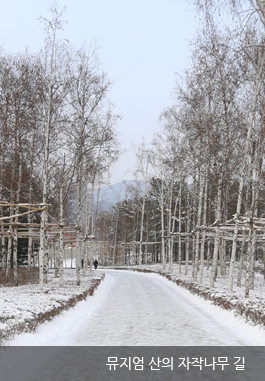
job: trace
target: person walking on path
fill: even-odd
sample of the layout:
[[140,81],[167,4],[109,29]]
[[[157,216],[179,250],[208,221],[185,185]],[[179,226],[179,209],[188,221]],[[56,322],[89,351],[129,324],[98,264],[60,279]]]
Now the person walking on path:
[[96,270],[98,266],[98,262],[97,259],[95,259],[93,265],[94,263],[95,270]]

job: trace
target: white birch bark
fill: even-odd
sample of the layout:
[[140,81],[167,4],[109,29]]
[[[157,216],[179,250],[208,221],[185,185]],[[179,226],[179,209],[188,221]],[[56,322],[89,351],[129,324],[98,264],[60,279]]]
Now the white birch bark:
[[[190,235],[187,235],[186,240],[185,260],[185,275],[189,274],[188,273],[189,256],[190,242]],[[187,226],[186,230],[188,233],[189,234],[191,227],[191,211],[190,200],[188,196],[188,216],[186,226]]]
[[63,269],[63,256],[60,256],[60,272],[59,270],[60,276],[59,287],[62,288],[64,284]]
[[[200,174],[200,183],[199,200],[198,204],[197,223],[197,227],[200,227],[201,225],[202,206],[203,202],[203,196],[205,180],[205,174],[201,173],[205,170],[204,169],[203,167],[202,170]],[[200,233],[199,229],[197,229],[196,234],[196,242],[195,259],[194,278],[195,281],[197,281],[198,268],[199,256],[200,237]]]
[[84,253],[83,270],[83,275],[85,278],[86,274],[87,267],[88,257],[88,239],[86,234],[84,242]]
[[[29,171],[29,204],[32,204],[33,186],[33,166],[35,151],[35,144],[36,134],[34,133],[33,137],[32,146],[32,150],[30,162]],[[27,266],[29,271],[31,270],[31,266],[33,250],[32,251],[33,245],[33,240],[32,236],[33,232],[31,227],[29,227],[28,249],[28,266]],[[28,214],[28,223],[30,224],[32,221],[32,214]]]
[[254,251],[254,247],[253,242],[254,244],[253,235],[253,221],[251,218],[249,221],[249,230],[248,249],[247,256],[246,271],[246,275],[245,294],[245,298],[248,298],[249,296],[250,289],[251,275],[251,259]]
[[217,217],[215,234],[214,247],[213,260],[211,272],[210,281],[210,287],[214,287],[214,284],[217,276],[218,266],[218,256],[219,246],[220,236],[219,238],[220,230],[220,225],[219,227],[221,216],[221,203],[222,179],[223,178],[219,177],[218,185],[217,204]]
[[[6,146],[4,141],[2,144],[2,151],[0,155],[0,200],[4,199],[3,198],[3,193],[2,195],[3,189],[3,181],[5,156],[4,157],[5,152],[5,148]],[[6,253],[6,241],[4,233],[4,225],[1,225],[1,231],[2,235],[1,242],[1,246],[2,264],[4,272],[6,272],[6,266],[7,262]],[[0,211],[1,216],[3,216],[3,206],[2,208],[1,206]]]
[[141,218],[140,235],[140,240],[139,257],[139,267],[143,260],[143,244],[142,246],[143,239],[144,221],[145,206],[146,194],[146,178],[144,181],[144,191],[142,203]]
[[[252,193],[251,216],[255,218],[257,215],[259,189],[259,187],[262,171],[263,158],[264,150],[264,126],[263,128],[263,133],[260,139],[259,149],[258,150],[256,160],[253,158]],[[257,233],[253,221],[251,225],[252,229],[252,233],[250,237],[251,240],[248,243],[247,269],[246,282],[246,286],[245,297],[248,298],[250,289],[254,290],[254,258],[256,245]],[[254,161],[255,163],[255,169],[254,166]]]
[[[18,286],[18,267],[17,262],[18,240],[18,230],[17,225],[14,225],[13,236],[13,269],[14,285],[17,286]],[[15,223],[17,223],[18,218],[16,216]]]
[[246,237],[246,234],[244,230],[243,232],[243,239],[241,244],[240,253],[239,264],[237,280],[237,286],[240,287],[241,287],[242,275],[243,266],[244,258],[244,249]]
[[[206,226],[207,210],[207,206],[208,186],[208,164],[207,166],[206,173],[204,179],[204,197],[203,216],[203,223],[204,227]],[[202,234],[201,252],[201,256],[200,275],[200,280],[199,282],[202,286],[203,282],[204,265],[204,261],[205,241],[205,229],[203,229]]]
[[206,252],[206,267],[207,271],[208,271],[210,267],[210,262],[209,264],[210,260],[210,240],[208,237],[206,240],[207,251]]
[[60,205],[59,224],[59,263],[60,269],[59,274],[60,272],[60,278],[59,287],[63,287],[63,262],[64,242],[64,222],[63,203],[63,174],[58,173],[59,185],[59,199]]
[[256,244],[257,234],[256,229],[254,229],[252,238],[251,249],[250,269],[250,289],[253,290],[254,290],[254,262],[255,252]]
[[[241,211],[242,196],[245,177],[246,173],[247,159],[249,150],[249,146],[253,128],[254,127],[255,119],[256,106],[259,92],[260,83],[265,74],[263,74],[264,54],[261,61],[260,65],[256,74],[255,82],[255,86],[252,103],[252,109],[248,128],[247,137],[245,143],[243,160],[240,179],[237,203],[236,216],[239,216]],[[235,223],[231,256],[230,266],[229,281],[229,285],[228,289],[231,294],[233,290],[234,269],[237,241],[238,231],[239,227],[238,223],[238,219],[236,218]]]
[[[13,249],[13,265],[14,285],[17,286],[19,282],[18,277],[17,256],[18,246],[18,229],[17,225],[15,225],[14,230]],[[22,177],[22,152],[20,148],[19,157],[19,166],[18,181],[16,199],[16,203],[19,204],[20,198],[21,181]],[[17,207],[16,212],[16,214],[19,214],[19,207]],[[18,217],[15,218],[15,223],[18,223]],[[21,143],[20,146],[21,148]]]
[[[50,136],[51,113],[52,97],[52,83],[54,60],[55,51],[56,33],[56,27],[57,26],[53,25],[53,36],[51,49],[50,70],[49,76],[48,99],[47,118],[45,128],[45,144],[44,151],[43,174],[43,200],[42,200],[44,207],[47,203],[48,177],[48,166],[49,156]],[[44,209],[41,214],[40,233],[39,263],[39,287],[40,293],[44,293],[44,284],[47,280],[47,275],[48,269],[47,265],[48,249],[48,241],[47,230],[46,226],[48,218],[47,209]]]
[[[192,245],[191,243],[192,251],[192,278],[194,278],[195,270],[195,252],[196,248],[195,243],[196,243],[195,238],[195,234],[194,229],[192,232]],[[194,166],[193,181],[194,187],[192,197],[192,204],[191,208],[194,210],[196,210],[196,199],[197,201],[196,194],[196,190],[195,186],[196,182],[196,169]],[[191,224],[193,229],[196,226],[195,213],[192,213],[192,222]]]
[[[115,264],[115,257],[116,253],[117,239],[118,228],[119,216],[119,208],[118,208],[116,217],[115,230],[114,236],[113,249],[113,267]],[[140,257],[139,258],[140,260]]]
[[60,244],[58,246],[57,238],[53,239],[51,244],[51,248],[53,252],[54,264],[55,273],[55,277],[57,278],[59,277],[60,265],[60,252],[59,248]]
[[[79,164],[77,171],[77,208],[76,223],[77,237],[76,258],[76,282],[77,286],[80,286],[80,277],[81,257],[81,249],[82,244],[81,239],[82,241],[81,228],[81,192],[82,188],[81,175],[81,167]],[[81,146],[79,146],[79,153],[78,158],[80,161],[81,155]]]
[[[13,227],[11,224],[13,221],[13,219],[10,219],[10,224],[8,230],[8,240],[7,251],[6,270],[6,275],[7,279],[10,273],[11,267],[12,243],[13,239]],[[12,181],[12,177],[11,179],[11,193],[10,191],[11,204],[14,202],[12,200],[13,196]],[[14,215],[14,207],[11,205],[10,208],[10,216]]]
[[[180,185],[177,197],[175,198],[175,202],[173,216],[173,221],[171,225],[171,207],[169,208],[170,212],[169,219],[170,219],[168,224],[169,228],[168,232],[174,234],[175,230],[176,218],[177,207],[180,202],[180,195],[181,185],[183,180],[182,176],[182,172],[180,175]],[[174,240],[173,235],[169,246],[170,270],[172,273],[173,269],[173,256],[174,244]],[[172,192],[171,190],[170,204],[170,206],[172,202],[173,184],[174,184],[172,180],[171,188]]]
[[221,276],[225,276],[226,272],[226,263],[225,259],[226,251],[226,240],[225,240],[222,238],[221,248],[220,253],[221,253],[220,258]]
[[136,246],[134,242],[133,244],[133,260],[135,264],[136,262]]
[[8,277],[10,273],[11,268],[11,264],[12,246],[12,225],[9,225],[8,234],[8,238],[7,253],[6,270],[6,276],[8,279]]
[[144,140],[143,140],[141,144],[136,151],[137,163],[136,177],[139,172],[144,181],[144,186],[142,199],[141,212],[140,233],[139,259],[139,267],[143,261],[144,262],[143,250],[143,246],[142,241],[143,243],[144,224],[145,208],[147,189],[147,185],[148,179],[149,177],[148,172],[150,161],[150,153],[146,148]]
[[161,242],[162,266],[163,272],[165,269],[166,264],[165,255],[165,239],[164,235],[165,231],[164,222],[164,184],[162,179],[161,184],[161,188],[160,201],[161,219]]
[[181,246],[181,229],[182,211],[182,207],[181,209],[182,201],[182,183],[180,183],[179,196],[179,239],[178,244],[179,258],[179,273],[181,273],[181,261],[182,257]]
[[109,252],[110,248],[108,246],[107,251],[107,266],[109,266]]
[[[173,189],[173,181],[171,181],[170,192],[169,202],[168,209],[168,230],[167,228],[168,233],[168,237],[169,237],[167,242],[168,246],[169,264],[169,271],[172,272],[173,268],[173,258],[172,260],[173,253],[173,249],[172,236],[170,236],[171,232],[173,232],[173,228],[171,231],[171,225],[172,213],[171,208],[172,210]],[[174,216],[173,217],[174,219]]]

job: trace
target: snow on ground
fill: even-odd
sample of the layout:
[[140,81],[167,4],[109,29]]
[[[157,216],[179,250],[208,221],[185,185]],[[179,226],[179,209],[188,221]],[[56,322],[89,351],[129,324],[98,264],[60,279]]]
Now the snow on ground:
[[83,293],[91,287],[94,274],[93,271],[91,275],[88,271],[86,277],[81,276],[81,286],[76,286],[76,269],[64,269],[64,285],[61,289],[59,286],[59,278],[54,278],[54,270],[50,269],[48,275],[48,282],[45,286],[43,295],[39,293],[39,288],[38,284],[31,284],[14,287],[10,287],[0,286],[0,330],[12,330],[12,327],[25,324],[26,321],[32,319],[38,319],[40,314],[42,314],[55,308],[59,308],[71,298]]
[[[154,265],[138,266],[131,267],[131,269],[148,269],[152,271],[161,272],[165,274],[169,274],[173,280],[179,280],[182,282],[188,282],[193,285],[202,292],[206,292],[215,298],[221,298],[235,306],[234,312],[236,313],[236,309],[242,308],[246,311],[253,312],[254,318],[258,321],[265,323],[265,296],[264,264],[257,261],[255,265],[255,269],[254,290],[250,290],[250,294],[249,298],[245,299],[245,275],[244,270],[242,276],[241,287],[237,287],[237,262],[235,265],[235,270],[232,294],[228,292],[228,288],[229,266],[225,275],[225,276],[218,275],[214,288],[210,288],[211,266],[208,271],[205,265],[203,276],[203,285],[200,285],[192,279],[192,273],[193,270],[191,265],[189,266],[187,275],[185,275],[185,265],[182,265],[180,270],[178,265],[174,263],[173,271],[169,272],[168,265],[163,272],[161,264]],[[198,281],[201,275],[198,272]],[[250,316],[245,316],[249,319],[250,319]]]
[[[198,345],[202,346],[215,345],[265,345],[265,328],[248,324],[241,318],[234,316],[233,311],[227,311],[197,296],[156,274],[147,274],[125,271],[105,270],[106,276],[92,297],[88,297],[85,301],[80,302],[72,309],[64,312],[50,322],[41,325],[34,334],[20,334],[6,345],[43,345],[47,346],[74,345],[82,346],[143,345],[159,346],[164,345],[174,346],[189,345]],[[45,303],[43,300],[39,302],[37,295],[35,303]]]

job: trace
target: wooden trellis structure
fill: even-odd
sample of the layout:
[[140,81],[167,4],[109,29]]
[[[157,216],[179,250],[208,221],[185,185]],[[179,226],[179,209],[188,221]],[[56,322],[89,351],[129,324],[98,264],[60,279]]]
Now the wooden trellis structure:
[[[17,204],[10,202],[0,201],[0,208],[2,216],[0,218],[0,235],[2,239],[2,257],[3,265],[6,271],[7,277],[13,264],[13,269],[15,281],[18,285],[17,266],[17,260],[18,238],[37,238],[39,229],[39,224],[33,223],[31,222],[31,218],[26,222],[19,222],[19,218],[38,212],[42,212],[43,210],[47,209],[47,205],[41,204],[27,204],[21,203]],[[10,213],[8,217],[3,215],[4,208],[10,208]],[[7,238],[7,250],[5,250],[6,247],[5,242]],[[27,210],[20,212],[21,209]]]
[[[254,279],[253,270],[254,256],[258,243],[262,249],[265,242],[265,214],[257,218],[251,218],[247,216],[240,216],[236,215],[231,219],[221,224],[219,220],[209,226],[197,226],[190,232],[175,232],[163,237],[164,244],[167,248],[165,262],[168,258],[169,265],[173,263],[173,252],[174,244],[178,243],[178,251],[177,249],[179,267],[181,265],[181,261],[185,260],[186,268],[188,267],[188,263],[191,259],[196,273],[199,268],[204,266],[203,262],[207,259],[208,267],[210,256],[210,242],[213,249],[217,241],[218,246],[219,260],[221,267],[221,275],[224,270],[228,258],[232,263],[232,258],[228,257],[231,253],[227,252],[226,247],[227,242],[230,242],[230,249],[234,240],[238,248],[236,252],[242,268],[243,258],[243,253],[244,245],[248,244],[247,255],[246,277]],[[140,245],[143,247],[150,247],[154,245],[159,245],[161,251],[162,242],[138,242],[127,242],[123,244],[126,251],[126,249],[136,257],[136,250],[140,251]],[[236,224],[238,231],[235,238]],[[208,242],[207,249],[204,244]],[[265,257],[263,254],[263,260],[265,264]],[[232,270],[230,265],[230,275]]]
[[[47,209],[49,205],[39,204],[29,204],[21,203],[17,204],[10,202],[0,201],[0,210],[2,215],[0,218],[0,239],[2,239],[2,267],[8,276],[11,270],[13,271],[15,282],[18,286],[17,257],[18,239],[26,238],[32,240],[31,242],[39,243],[40,239],[40,223],[32,222],[32,218],[29,218],[27,222],[23,222],[19,221],[22,217],[42,212]],[[62,287],[63,281],[63,266],[62,253],[59,248],[67,244],[71,245],[75,244],[80,252],[84,253],[86,267],[84,266],[83,274],[85,275],[85,270],[87,266],[87,260],[88,242],[90,241],[90,251],[95,245],[91,243],[94,239],[94,236],[87,236],[82,234],[77,226],[66,226],[56,221],[52,218],[54,222],[45,224],[47,240],[47,254],[50,245],[50,248],[62,238],[62,245],[57,245],[56,252],[55,271],[55,275],[60,277],[60,284]],[[80,262],[76,264],[77,271],[80,275],[81,257]],[[30,268],[32,255],[28,255],[28,267]],[[9,215],[4,216],[4,208],[9,208]],[[45,259],[48,263],[48,253]],[[90,269],[91,267],[91,259],[90,261]]]
[[[218,221],[209,226],[197,226],[190,232],[175,232],[163,237],[163,242],[167,248],[165,261],[169,260],[169,264],[173,264],[173,254],[174,244],[179,243],[177,252],[179,264],[185,259],[186,264],[192,258],[195,267],[199,267],[199,262],[204,260],[205,252],[203,242],[208,242],[207,248],[208,252],[207,259],[209,259],[209,243],[215,244],[218,234],[218,244],[226,256],[226,243],[234,240],[234,232],[237,224],[238,232],[236,238],[236,243],[247,244],[250,248],[247,254],[248,262],[253,264],[253,253],[257,244],[264,245],[265,241],[265,215],[255,218],[236,215],[231,219],[222,224]],[[112,245],[108,242],[95,242],[94,237],[81,234],[78,226],[65,226],[51,218],[55,222],[44,224],[47,232],[47,245],[53,246],[56,253],[55,269],[56,275],[60,274],[60,286],[63,282],[63,272],[62,249],[65,244],[76,245],[78,249],[84,253],[84,276],[87,265],[87,254],[88,250],[99,258],[103,265],[109,265],[121,264],[132,265],[139,264],[139,258],[144,258],[144,263],[150,263],[150,251],[151,253],[151,262],[161,262],[162,242],[142,242],[138,241],[130,242],[122,242]],[[0,200],[0,210],[2,215],[0,219],[0,239],[2,239],[2,263],[7,275],[12,267],[15,279],[17,275],[17,255],[18,239],[26,238],[38,243],[40,239],[40,224],[33,221],[29,216],[42,212],[47,209],[49,205],[39,204],[13,203]],[[199,251],[199,244],[203,248],[196,257],[195,250]],[[77,271],[80,275],[80,263],[76,263]],[[9,215],[4,215],[5,208],[9,208]],[[140,247],[145,248],[145,253],[139,253]],[[28,267],[31,262],[31,257],[28,257]],[[92,253],[90,259],[90,269],[92,264]],[[27,221],[20,221],[27,216]],[[227,259],[220,256],[223,262]],[[192,253],[189,259],[191,245]],[[61,240],[60,245],[57,243]]]
[[[239,226],[236,242],[249,242],[255,232],[255,242],[258,243],[265,244],[265,219],[263,214],[261,217],[252,219],[245,216],[237,216],[223,223],[216,222],[209,226],[198,226],[189,232],[175,232],[163,237],[166,246],[169,240],[171,240],[175,243],[181,242],[187,244],[193,241],[199,231],[199,243],[202,243],[202,233],[205,232],[205,241],[210,242],[214,242],[217,226],[219,227],[219,238],[224,241],[232,241],[234,233],[236,220],[238,222]],[[135,264],[138,263],[138,258],[140,246],[152,248],[156,246],[160,255],[162,242],[160,239],[159,241],[139,242],[141,241],[120,242],[118,246],[120,246],[120,252],[123,251],[124,258],[125,258],[123,264],[126,264],[126,258],[128,259],[127,264]],[[250,237],[250,229],[252,229],[252,233]],[[130,256],[132,259],[132,263],[129,260]],[[118,256],[121,260],[121,255]],[[124,253],[126,250],[128,254]]]

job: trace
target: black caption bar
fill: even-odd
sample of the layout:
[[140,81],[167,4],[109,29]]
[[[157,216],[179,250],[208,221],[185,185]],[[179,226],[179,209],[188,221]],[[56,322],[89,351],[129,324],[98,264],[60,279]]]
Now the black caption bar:
[[221,380],[253,380],[257,381],[265,379],[265,347],[232,347],[228,346],[222,347],[193,347],[189,346],[175,347],[117,347],[105,347],[0,347],[0,380],[25,381],[50,381],[65,380],[82,381],[87,380],[91,381],[130,380]]

